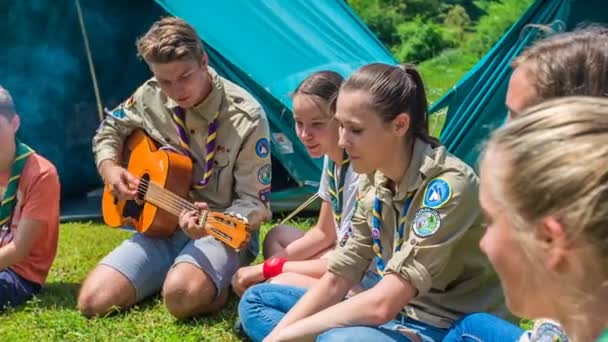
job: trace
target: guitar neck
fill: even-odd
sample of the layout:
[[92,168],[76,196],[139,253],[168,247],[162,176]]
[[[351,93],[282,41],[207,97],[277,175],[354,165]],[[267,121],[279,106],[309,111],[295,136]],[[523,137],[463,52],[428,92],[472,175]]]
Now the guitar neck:
[[148,182],[146,191],[145,192],[144,200],[159,208],[164,210],[178,217],[183,210],[189,211],[196,210],[201,210],[190,202],[167,190],[157,185],[152,182]]

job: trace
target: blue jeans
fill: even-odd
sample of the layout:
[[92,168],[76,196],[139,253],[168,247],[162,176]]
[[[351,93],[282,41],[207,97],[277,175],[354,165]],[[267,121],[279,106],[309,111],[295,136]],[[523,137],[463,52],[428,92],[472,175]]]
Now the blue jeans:
[[474,313],[466,316],[455,322],[443,341],[448,342],[514,342],[519,340],[524,333],[524,330],[498,317],[485,313]]
[[20,305],[32,297],[32,296],[40,291],[41,285],[30,281],[20,276],[9,268],[4,270],[0,271],[0,311],[7,307]]
[[[265,283],[253,286],[245,292],[239,304],[238,311],[244,332],[255,342],[261,341],[269,334],[285,315],[305,293],[306,289],[296,287]],[[394,320],[378,327],[359,326],[333,329],[325,332],[318,336],[317,341],[402,341],[406,342],[411,341],[408,337],[397,330],[408,330],[420,335],[423,341],[441,341],[448,329],[441,329],[407,318],[399,320]]]

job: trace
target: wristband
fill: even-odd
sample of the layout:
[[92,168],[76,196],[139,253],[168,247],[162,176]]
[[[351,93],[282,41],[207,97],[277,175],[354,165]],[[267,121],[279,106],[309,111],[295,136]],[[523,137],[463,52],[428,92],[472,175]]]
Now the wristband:
[[265,261],[263,265],[263,273],[264,279],[267,279],[272,278],[282,273],[283,271],[283,267],[287,259],[283,258],[277,258],[273,257],[266,260]]

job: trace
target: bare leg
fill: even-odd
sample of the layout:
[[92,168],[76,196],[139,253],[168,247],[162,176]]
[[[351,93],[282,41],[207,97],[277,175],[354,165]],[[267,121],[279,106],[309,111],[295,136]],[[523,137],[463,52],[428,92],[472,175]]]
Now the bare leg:
[[78,299],[78,308],[81,313],[88,318],[99,315],[103,315],[109,312],[114,308],[124,309],[133,306],[136,302],[136,290],[129,280],[121,273],[111,267],[103,265],[97,265],[89,274],[81,287]]
[[220,294],[216,296],[217,290],[211,278],[202,270],[196,266],[185,261],[174,266],[169,272],[163,286],[163,296],[164,302],[169,312],[176,318],[181,319],[203,314],[211,314],[217,312],[226,304],[229,294],[228,289],[223,289]]
[[280,252],[288,245],[295,240],[303,236],[305,232],[297,228],[285,225],[279,225],[272,228],[268,233],[265,238],[263,246],[263,251],[265,259],[270,257]]

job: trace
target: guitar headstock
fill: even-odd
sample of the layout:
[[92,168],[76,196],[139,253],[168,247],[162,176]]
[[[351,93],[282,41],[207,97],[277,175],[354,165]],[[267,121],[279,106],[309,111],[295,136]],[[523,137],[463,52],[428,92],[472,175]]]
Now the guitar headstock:
[[206,218],[206,222],[204,226],[207,233],[223,243],[236,250],[240,249],[246,245],[250,238],[249,224],[243,219],[226,213],[212,212],[207,212]]

